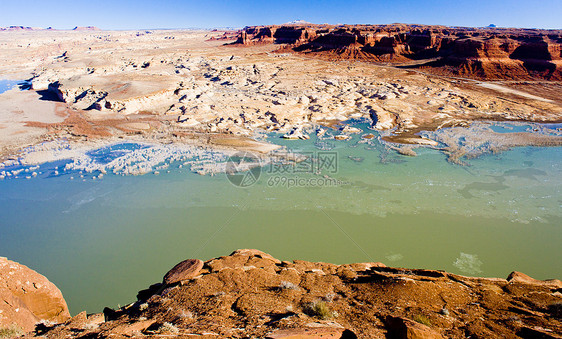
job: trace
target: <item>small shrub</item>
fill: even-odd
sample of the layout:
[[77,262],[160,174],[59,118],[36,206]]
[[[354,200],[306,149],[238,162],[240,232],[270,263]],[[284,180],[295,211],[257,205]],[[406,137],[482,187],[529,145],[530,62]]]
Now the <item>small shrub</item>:
[[432,325],[431,321],[426,317],[422,315],[418,315],[414,317],[414,321],[415,321],[421,324],[431,327]]
[[520,323],[521,321],[520,317],[516,316],[510,316],[508,319],[508,321],[513,322]]
[[191,319],[195,318],[194,317],[192,312],[183,310],[177,315],[181,318]]
[[56,323],[48,320],[42,319],[38,322],[41,324],[45,326],[46,327],[52,327],[56,325]]
[[298,290],[299,288],[298,286],[293,283],[286,281],[282,281],[279,287],[280,290],[288,290],[286,289],[293,290]]
[[26,333],[21,328],[14,324],[8,327],[1,327],[0,330],[0,339],[6,339],[20,336]]
[[100,327],[98,326],[100,325],[93,323],[87,323],[84,325],[84,329],[87,330],[94,330]]
[[164,322],[157,332],[162,333],[170,333],[175,334],[179,333],[179,329],[173,324],[168,322]]
[[444,307],[440,310],[440,314],[445,316],[449,316],[450,312],[449,311],[446,307]]
[[308,315],[316,317],[322,320],[330,319],[336,316],[336,313],[330,310],[329,306],[323,301],[316,301],[307,305],[304,310]]
[[333,302],[335,299],[336,301],[337,295],[333,293],[328,293],[324,298],[323,296],[323,300],[327,302]]

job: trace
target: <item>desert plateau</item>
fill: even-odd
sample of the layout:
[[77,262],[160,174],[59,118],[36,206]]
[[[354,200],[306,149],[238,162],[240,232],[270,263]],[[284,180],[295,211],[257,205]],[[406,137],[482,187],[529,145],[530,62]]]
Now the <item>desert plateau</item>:
[[[16,337],[66,338],[562,338],[562,30],[548,23],[561,7],[550,0],[530,8],[504,3],[505,12],[483,11],[494,3],[465,6],[466,15],[453,4],[435,5],[375,3],[344,7],[332,0],[322,4],[264,4],[255,8],[232,3],[222,4],[164,1],[162,5],[129,1],[103,2],[104,6],[77,12],[84,5],[6,4],[6,12],[26,25],[13,25],[0,13],[0,18],[0,104],[0,339]],[[410,13],[423,22],[467,22],[496,13],[499,23],[513,13],[513,26],[391,23],[363,24],[367,14],[385,16],[387,21]],[[299,20],[278,24],[286,10],[310,14],[320,24]],[[35,28],[57,18],[74,29]],[[517,28],[517,23],[531,18],[538,28]],[[183,15],[197,28],[138,28],[143,27],[190,27]],[[536,10],[545,8],[543,21],[536,19]]]
[[[71,32],[20,30],[3,32],[2,72],[17,80],[30,80],[31,90],[5,93],[2,135],[4,160],[27,145],[33,145],[51,138],[81,144],[120,138],[135,138],[206,145],[210,147],[271,151],[274,146],[254,143],[256,132],[280,131],[290,138],[303,138],[350,119],[366,119],[391,146],[402,148],[421,145],[439,148],[455,161],[477,150],[469,146],[459,150],[458,142],[439,135],[437,140],[421,137],[420,132],[468,125],[473,121],[560,122],[562,115],[560,97],[561,31],[483,29],[479,30],[459,29],[448,32],[446,27],[420,26],[352,26],[336,27],[293,24],[279,27],[248,27],[240,32],[202,31],[146,31],[104,32],[96,30],[76,30]],[[513,134],[501,138],[492,147],[535,145],[561,145],[559,136]],[[343,128],[337,137],[344,138],[357,131]],[[524,53],[535,45],[545,47],[534,55]]]

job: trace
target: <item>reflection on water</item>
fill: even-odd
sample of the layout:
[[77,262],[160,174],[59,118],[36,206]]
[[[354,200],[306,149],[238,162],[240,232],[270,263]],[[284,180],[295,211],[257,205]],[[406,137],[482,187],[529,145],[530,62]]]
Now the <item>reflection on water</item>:
[[31,83],[27,81],[14,80],[10,80],[0,79],[0,94],[12,89],[17,88],[21,89],[22,90],[26,90],[31,88]]
[[0,79],[0,94],[12,89],[18,84],[18,81],[8,80],[4,80]]
[[496,182],[473,182],[465,186],[461,189],[457,190],[464,198],[470,199],[476,197],[470,192],[477,191],[481,191],[486,193],[495,192],[509,188],[510,187],[504,184],[505,180],[504,176],[497,176],[492,178]]
[[523,169],[514,169],[505,171],[503,175],[506,176],[511,176],[523,179],[526,179],[538,181],[540,180],[536,177],[539,176],[546,176],[547,174],[545,171],[537,169],[531,168],[527,168]]
[[[467,167],[447,163],[439,151],[427,148],[416,148],[417,157],[402,156],[384,146],[375,138],[366,141],[355,134],[350,141],[323,140],[314,137],[306,141],[274,140],[301,153],[336,152],[337,170],[299,171],[290,166],[265,166],[256,185],[243,188],[233,186],[224,175],[200,176],[183,165],[185,160],[168,162],[160,175],[124,176],[107,173],[100,181],[98,172],[64,171],[66,162],[46,164],[0,181],[0,254],[29,266],[45,275],[61,288],[74,314],[86,308],[90,312],[132,301],[137,291],[159,280],[168,269],[181,260],[192,257],[206,259],[227,254],[238,248],[259,248],[281,259],[299,259],[339,263],[381,261],[393,266],[442,269],[462,274],[505,277],[513,270],[522,271],[536,278],[561,278],[562,208],[560,189],[562,181],[560,148],[525,147],[472,159]],[[89,152],[96,164],[110,163],[140,147],[131,144]],[[39,175],[27,179],[33,171]]]

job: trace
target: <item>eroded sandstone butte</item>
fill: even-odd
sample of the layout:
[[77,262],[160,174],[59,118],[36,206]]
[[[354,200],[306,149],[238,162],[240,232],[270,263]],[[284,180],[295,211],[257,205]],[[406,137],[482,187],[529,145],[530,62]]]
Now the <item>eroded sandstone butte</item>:
[[0,256],[0,328],[8,328],[14,324],[25,331],[31,331],[35,329],[36,324],[42,321],[58,323],[70,319],[70,314],[67,305],[59,289],[44,276],[23,265]]
[[515,79],[522,80],[537,79],[562,80],[562,60],[561,56],[562,30],[517,29],[513,28],[473,28],[398,24],[386,25],[325,25],[301,24],[299,25],[261,26],[246,27],[240,33],[237,43],[246,45],[270,43],[281,44],[288,44],[285,49],[336,59],[356,59],[391,63],[413,68],[422,68],[433,73],[491,80],[502,79]]
[[[513,338],[558,338],[562,330],[562,282],[555,280],[540,281],[514,271],[507,279],[467,277],[436,270],[392,268],[376,262],[340,265],[302,261],[281,261],[261,251],[246,249],[201,263],[197,260],[189,260],[176,265],[162,281],[139,293],[135,302],[116,310],[106,308],[103,313],[87,315],[83,313],[62,324],[44,328],[35,334],[48,338],[80,337],[85,338],[158,337],[203,338]],[[169,280],[171,275],[181,278]]]

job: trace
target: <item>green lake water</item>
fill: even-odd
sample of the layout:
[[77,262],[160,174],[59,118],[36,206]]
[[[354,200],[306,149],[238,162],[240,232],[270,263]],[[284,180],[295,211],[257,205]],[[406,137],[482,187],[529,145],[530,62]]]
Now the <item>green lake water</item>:
[[[337,168],[318,175],[290,167],[281,173],[278,168],[263,166],[259,180],[253,185],[245,188],[233,186],[224,174],[200,176],[174,163],[159,175],[125,176],[107,174],[102,180],[80,179],[70,180],[71,173],[52,174],[48,164],[43,167],[43,175],[28,180],[9,178],[0,181],[0,255],[24,264],[45,275],[61,289],[73,314],[83,310],[98,312],[105,306],[113,307],[134,301],[136,292],[159,280],[176,263],[187,258],[207,259],[228,254],[239,248],[257,248],[284,260],[298,259],[339,263],[378,261],[396,267],[442,269],[459,274],[505,278],[512,270],[521,271],[539,279],[562,278],[562,194],[562,156],[559,147],[525,147],[469,160],[469,167],[450,164],[440,152],[430,149],[416,149],[418,157],[406,157],[386,150],[375,140],[366,145],[357,136],[349,141],[330,141],[329,150],[319,150],[316,138],[305,141],[271,140],[300,152],[311,152],[313,158],[334,152]],[[309,182],[301,182],[301,187],[288,187],[287,183],[296,178],[316,180],[325,179],[325,175],[340,181],[333,185],[314,186]]]

